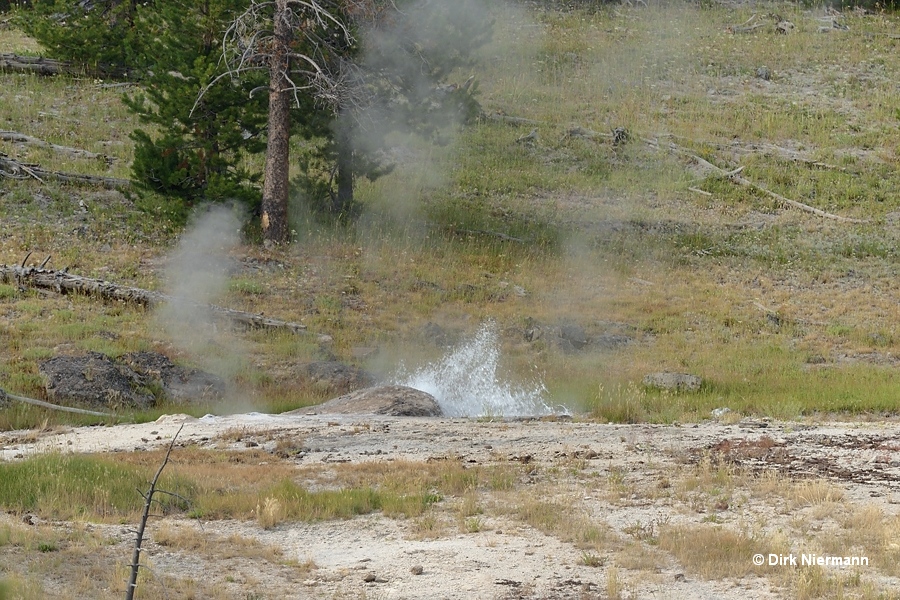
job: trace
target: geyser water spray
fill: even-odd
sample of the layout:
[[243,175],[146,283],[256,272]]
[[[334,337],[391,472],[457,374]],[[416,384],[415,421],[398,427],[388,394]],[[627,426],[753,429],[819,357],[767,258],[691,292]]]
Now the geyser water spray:
[[565,409],[554,410],[545,401],[546,389],[542,382],[537,382],[528,387],[520,387],[497,378],[500,356],[499,337],[496,324],[489,322],[481,326],[474,338],[458,346],[437,362],[425,366],[410,374],[402,373],[395,378],[396,383],[433,394],[446,416],[468,417],[489,416],[503,417],[524,416],[538,416],[565,413]]

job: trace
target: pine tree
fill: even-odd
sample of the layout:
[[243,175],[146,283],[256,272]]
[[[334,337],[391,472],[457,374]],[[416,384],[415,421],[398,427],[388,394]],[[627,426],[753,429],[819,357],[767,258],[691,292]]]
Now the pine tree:
[[146,19],[148,28],[162,33],[149,48],[156,60],[150,73],[143,81],[142,91],[126,98],[126,103],[145,123],[156,125],[160,133],[155,137],[141,128],[131,134],[135,142],[134,176],[140,184],[155,191],[180,197],[188,201],[238,199],[255,205],[259,200],[259,192],[252,184],[260,178],[240,166],[243,156],[264,150],[265,110],[265,94],[251,92],[264,83],[263,78],[251,76],[234,80],[227,79],[198,97],[211,81],[222,74],[220,39],[221,31],[243,4],[240,0],[207,0],[189,5],[188,11],[181,2],[157,1],[155,12]]
[[31,10],[20,14],[19,22],[25,32],[32,36],[46,48],[50,57],[83,65],[87,72],[117,77],[139,77],[141,72],[153,62],[147,54],[147,45],[154,33],[140,26],[143,16],[154,11],[156,2],[137,2],[133,0],[35,0]]
[[324,205],[330,214],[342,219],[352,219],[359,211],[354,194],[354,181],[360,177],[374,180],[392,171],[394,165],[384,158],[385,138],[391,131],[405,131],[438,141],[446,128],[469,123],[482,112],[476,98],[477,84],[472,77],[461,85],[446,83],[452,72],[475,65],[474,52],[490,40],[494,23],[485,17],[487,9],[476,0],[458,0],[454,2],[389,1],[376,0],[366,3],[344,3],[341,18],[351,26],[357,42],[332,59],[340,65],[331,67],[349,74],[344,84],[345,92],[332,107],[332,124],[327,143],[318,148],[320,159],[332,165],[325,189],[330,199]]

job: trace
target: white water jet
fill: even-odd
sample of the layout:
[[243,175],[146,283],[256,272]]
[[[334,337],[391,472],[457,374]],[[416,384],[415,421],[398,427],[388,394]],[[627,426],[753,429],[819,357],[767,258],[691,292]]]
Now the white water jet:
[[539,416],[567,412],[563,410],[553,410],[544,399],[547,390],[541,381],[530,387],[519,387],[499,379],[497,374],[500,358],[499,336],[496,325],[490,322],[483,325],[473,339],[454,348],[443,358],[435,363],[427,365],[410,374],[402,373],[395,377],[396,383],[424,391],[434,396],[446,416],[459,417],[492,416],[496,417]]

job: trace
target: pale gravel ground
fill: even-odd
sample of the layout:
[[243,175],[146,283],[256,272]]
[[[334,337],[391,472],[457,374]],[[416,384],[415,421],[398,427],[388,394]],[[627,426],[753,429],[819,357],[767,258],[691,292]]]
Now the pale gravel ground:
[[[564,421],[477,421],[461,419],[406,419],[366,416],[249,414],[197,419],[180,415],[166,415],[154,423],[69,429],[28,441],[25,431],[0,434],[0,459],[12,460],[43,451],[86,452],[131,451],[165,446],[183,423],[178,443],[223,446],[220,436],[240,431],[242,440],[231,444],[236,449],[245,448],[248,440],[257,440],[263,450],[283,439],[300,440],[306,449],[295,461],[304,466],[353,461],[455,459],[481,465],[524,460],[543,469],[580,459],[583,470],[559,481],[559,495],[577,499],[591,517],[610,526],[625,540],[630,540],[627,528],[635,523],[699,523],[708,515],[691,513],[669,499],[657,500],[642,493],[613,500],[596,486],[614,469],[626,474],[626,483],[637,491],[654,488],[661,477],[683,471],[689,458],[725,439],[752,441],[768,435],[792,454],[776,468],[786,473],[826,476],[844,488],[848,504],[877,504],[888,514],[897,514],[900,500],[900,429],[894,423],[831,423],[811,424],[748,422],[729,425],[710,422],[694,426],[610,425]],[[211,577],[243,599],[249,589],[259,590],[268,598],[386,598],[397,599],[544,598],[548,599],[605,597],[607,569],[580,565],[581,550],[511,519],[487,510],[479,533],[460,533],[453,526],[435,540],[415,535],[411,521],[368,514],[349,521],[283,524],[265,531],[254,522],[219,521],[203,523],[204,533],[223,536],[235,534],[281,548],[286,558],[314,562],[318,568],[298,576],[296,570],[262,561],[189,557],[153,543],[152,531],[145,551],[158,573],[201,581]],[[787,590],[772,587],[772,578],[752,575],[737,581],[703,581],[668,557],[656,572],[619,569],[626,597],[679,599],[788,598]],[[766,530],[780,528],[794,516],[752,499],[718,514],[725,526],[754,521]],[[122,526],[96,526],[107,528],[125,553],[131,538]],[[196,522],[166,518],[167,526],[197,527]],[[370,572],[378,581],[367,583],[362,579]],[[419,576],[410,571],[417,565],[424,570]]]

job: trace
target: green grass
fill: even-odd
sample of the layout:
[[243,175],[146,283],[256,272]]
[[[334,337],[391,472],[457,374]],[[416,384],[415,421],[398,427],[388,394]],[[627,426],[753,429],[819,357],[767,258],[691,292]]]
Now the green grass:
[[[146,489],[152,476],[148,469],[136,469],[123,466],[111,459],[49,453],[10,463],[0,464],[0,503],[5,509],[20,512],[36,512],[48,517],[72,520],[87,517],[106,519],[134,516],[143,505],[143,499],[137,490]],[[193,494],[189,485],[172,477],[165,477],[161,482],[161,488],[189,497]],[[164,512],[179,508],[181,501],[169,496],[159,496],[158,504]]]
[[[274,484],[266,481],[240,482],[232,475],[225,480],[207,477],[204,471],[174,464],[163,474],[158,487],[181,497],[159,494],[154,507],[161,513],[181,512],[205,518],[248,518],[268,499],[276,499],[280,506],[280,518],[293,521],[311,521],[349,518],[356,515],[379,511],[388,516],[418,517],[432,504],[441,500],[441,495],[423,489],[414,481],[399,482],[379,489],[367,486],[310,491],[285,478]],[[50,453],[0,465],[0,507],[17,513],[34,512],[48,518],[67,519],[134,520],[145,503],[138,490],[147,490],[154,468],[146,459],[139,464],[121,463],[108,458]],[[440,488],[454,490],[456,486],[446,482]],[[202,461],[211,462],[207,455]]]

